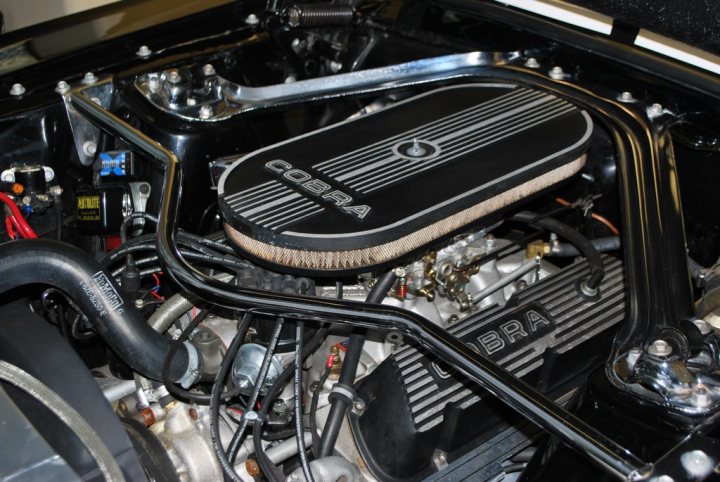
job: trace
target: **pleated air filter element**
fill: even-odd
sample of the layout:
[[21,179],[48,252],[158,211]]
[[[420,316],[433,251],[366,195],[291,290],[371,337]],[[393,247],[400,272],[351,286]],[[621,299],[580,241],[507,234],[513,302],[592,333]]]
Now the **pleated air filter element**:
[[251,258],[279,270],[320,274],[348,274],[390,263],[476,222],[488,215],[572,176],[582,168],[593,125],[588,113],[551,93],[511,84],[474,84],[439,88],[362,117],[347,121],[262,149],[239,159],[225,172],[219,183],[219,203],[227,233],[235,247]]

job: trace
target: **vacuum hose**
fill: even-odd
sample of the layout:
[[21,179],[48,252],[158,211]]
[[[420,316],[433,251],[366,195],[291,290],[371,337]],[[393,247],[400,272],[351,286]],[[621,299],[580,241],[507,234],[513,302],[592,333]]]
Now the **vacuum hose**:
[[516,221],[530,224],[553,232],[565,239],[575,246],[578,250],[587,260],[590,270],[590,276],[578,286],[578,290],[584,295],[590,297],[598,295],[600,284],[605,275],[604,264],[601,254],[592,242],[572,227],[555,219],[547,217],[543,218],[532,212],[525,211],[515,214],[512,219]]
[[[151,379],[160,380],[162,363],[170,349],[170,340],[153,330],[144,318],[122,298],[120,288],[109,273],[88,254],[70,245],[55,240],[39,239],[26,239],[0,244],[0,293],[28,284],[42,284],[51,286],[66,293],[85,314],[95,330],[116,353],[134,370]],[[170,372],[172,379],[178,381],[190,379],[199,368],[199,357],[186,345],[187,351],[183,351],[174,357]]]

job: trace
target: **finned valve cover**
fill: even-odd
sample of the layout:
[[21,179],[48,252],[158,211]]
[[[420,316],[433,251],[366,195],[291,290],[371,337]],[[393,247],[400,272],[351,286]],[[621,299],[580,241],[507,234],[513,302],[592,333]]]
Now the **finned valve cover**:
[[239,159],[225,172],[219,183],[219,204],[226,223],[226,231],[236,247],[252,257],[283,269],[340,274],[383,265],[459,230],[500,209],[572,176],[582,168],[593,127],[590,115],[569,102],[550,93],[511,83],[461,85],[436,89],[365,116],[347,121],[262,149]]

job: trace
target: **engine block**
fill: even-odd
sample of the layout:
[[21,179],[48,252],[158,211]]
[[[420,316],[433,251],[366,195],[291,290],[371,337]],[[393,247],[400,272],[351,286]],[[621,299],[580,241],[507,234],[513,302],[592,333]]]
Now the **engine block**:
[[[363,415],[350,417],[355,437],[366,461],[376,477],[381,480],[400,480],[413,479],[429,466],[434,450],[452,453],[477,437],[491,433],[506,417],[505,411],[489,394],[466,379],[421,347],[411,344],[397,351],[356,387],[358,396],[366,403]],[[486,309],[455,324],[449,331],[483,355],[497,362],[516,376],[556,397],[563,395],[572,387],[571,378],[587,369],[603,351],[602,333],[625,318],[625,299],[623,265],[619,260],[605,256],[606,276],[601,286],[602,296],[597,300],[585,300],[577,294],[576,283],[589,273],[585,260],[576,262],[543,280],[515,294],[505,306]],[[403,458],[391,447],[405,447]]]

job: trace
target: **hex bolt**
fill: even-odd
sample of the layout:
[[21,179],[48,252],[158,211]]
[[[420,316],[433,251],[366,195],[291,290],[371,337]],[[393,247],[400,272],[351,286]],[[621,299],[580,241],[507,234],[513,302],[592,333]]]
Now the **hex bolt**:
[[136,55],[139,57],[145,59],[151,56],[152,55],[152,51],[147,45],[143,45],[137,50]]
[[194,97],[190,97],[186,99],[186,105],[189,106],[193,106],[197,105],[197,99],[193,98]]
[[339,72],[342,68],[343,67],[342,63],[335,61],[330,61],[329,66],[331,72],[335,73]]
[[565,74],[561,66],[555,66],[549,71],[549,75],[552,79],[557,80],[562,80],[565,76]]
[[529,68],[536,69],[540,67],[540,64],[536,58],[532,57],[530,57],[525,61],[524,65]]
[[142,299],[136,299],[134,304],[136,308],[140,309],[144,307],[145,303]]
[[253,26],[258,25],[260,21],[256,14],[251,14],[246,17],[245,22],[248,25]]
[[54,91],[60,94],[64,94],[70,91],[70,86],[66,81],[62,80],[58,82]]
[[447,463],[447,455],[445,452],[441,451],[436,451],[436,452],[433,456],[433,462],[436,466],[441,467],[446,465]]
[[14,85],[13,83],[11,90],[9,91],[10,95],[17,97],[21,96],[26,92],[26,88],[21,84],[19,83],[15,83]]
[[714,463],[712,459],[707,454],[701,450],[694,450],[689,452],[684,453],[680,458],[683,467],[686,471],[693,479],[703,477],[707,475],[712,471]]
[[203,73],[206,77],[208,76],[212,76],[216,75],[216,72],[213,65],[211,64],[204,64],[202,68]]
[[487,248],[492,248],[495,246],[496,242],[495,238],[492,234],[488,234],[485,238],[484,242],[484,246]]
[[97,145],[95,142],[91,141],[86,141],[83,145],[83,149],[82,147],[83,153],[87,156],[93,156],[96,154],[97,150]]
[[647,112],[650,117],[654,117],[662,115],[664,111],[664,109],[662,105],[658,103],[653,103],[652,105],[648,107]]
[[648,348],[647,350],[650,355],[661,357],[666,357],[672,354],[672,348],[665,340],[659,339],[654,341]]
[[628,369],[632,371],[642,354],[642,349],[638,347],[634,347],[629,350],[626,359]]
[[213,109],[211,106],[207,105],[202,105],[199,111],[199,117],[202,119],[208,119],[213,116]]
[[168,82],[175,84],[179,83],[182,79],[181,75],[179,73],[176,69],[170,69],[167,74],[167,78]]
[[357,400],[353,402],[352,408],[354,413],[358,414],[362,414],[364,411],[366,407],[364,401],[361,400]]
[[618,97],[618,100],[625,103],[631,103],[635,101],[635,100],[631,92],[627,91],[623,91]]
[[148,84],[148,89],[152,92],[156,92],[160,89],[161,85],[161,82],[157,74],[153,75],[149,75],[148,77],[147,86]]
[[694,387],[692,397],[692,401],[695,406],[702,408],[709,406],[711,402],[710,391],[703,385],[699,384]]
[[87,72],[84,76],[82,82],[82,83],[87,85],[92,84],[94,84],[98,80],[96,76],[93,72]]
[[287,410],[287,405],[282,401],[278,401],[273,404],[272,409],[274,413],[279,415],[285,413]]

